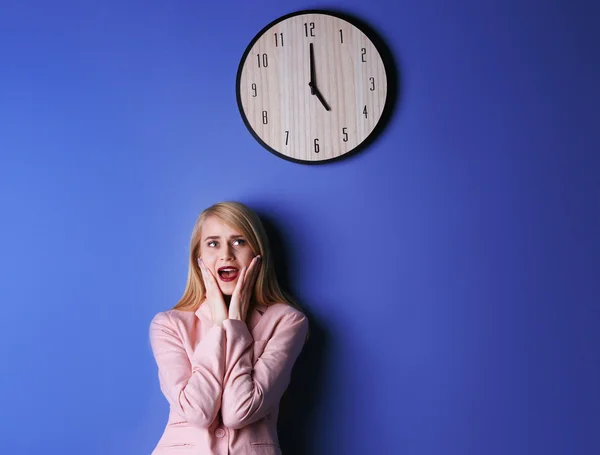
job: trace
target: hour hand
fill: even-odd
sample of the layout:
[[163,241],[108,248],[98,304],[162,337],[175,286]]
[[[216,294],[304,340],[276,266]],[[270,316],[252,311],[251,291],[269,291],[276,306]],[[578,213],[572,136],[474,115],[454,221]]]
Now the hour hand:
[[314,85],[308,84],[311,85],[311,89],[314,90],[313,94],[316,95],[319,100],[323,105],[327,111],[330,111],[330,107],[329,106],[324,99],[321,93],[320,92]]

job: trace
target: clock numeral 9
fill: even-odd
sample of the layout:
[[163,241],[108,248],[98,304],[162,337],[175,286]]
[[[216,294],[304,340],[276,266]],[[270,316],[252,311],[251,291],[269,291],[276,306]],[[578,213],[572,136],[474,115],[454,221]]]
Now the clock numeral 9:
[[363,115],[364,113],[365,118],[368,118],[368,114],[367,107],[365,104],[363,111]]
[[262,111],[262,121],[264,125],[268,124],[268,115],[267,111]]
[[[311,24],[305,23],[304,24],[305,32],[305,36],[308,37],[309,37],[309,29],[310,31],[310,36],[313,37],[315,36],[314,32],[315,26],[314,22],[309,23]],[[310,24],[310,28],[309,26]]]
[[370,77],[369,79],[371,83],[370,91],[374,91],[375,89],[375,81],[374,77]]
[[366,48],[361,48],[361,60],[362,62],[366,62]]
[[279,47],[279,42],[281,42],[281,46],[283,47],[284,46],[283,33],[276,33],[274,34],[275,38],[276,47]]
[[258,66],[260,69],[261,67],[261,61],[263,67],[268,67],[268,57],[266,53],[264,54],[257,54]]
[[286,130],[285,133],[286,133],[285,144],[286,145],[288,145],[289,135],[290,131]]
[[256,83],[252,83],[252,87],[253,93],[254,91],[253,97],[257,97],[257,87]]
[[315,153],[319,153],[320,149],[319,144],[319,140],[317,137],[314,141],[314,147]]
[[348,138],[349,138],[347,131],[347,127],[345,127],[342,129],[343,141],[344,142],[348,142]]

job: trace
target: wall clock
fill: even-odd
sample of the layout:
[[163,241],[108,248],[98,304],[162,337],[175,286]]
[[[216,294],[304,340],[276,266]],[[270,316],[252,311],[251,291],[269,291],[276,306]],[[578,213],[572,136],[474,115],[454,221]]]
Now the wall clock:
[[318,10],[305,10],[283,16],[270,23],[259,32],[247,47],[240,62],[236,79],[237,103],[244,122],[257,141],[274,154],[290,161],[313,164],[335,160],[356,152],[372,141],[385,122],[381,120],[391,108],[392,94],[390,76],[395,72],[389,59],[383,59],[390,53],[378,36],[361,22],[344,14]]

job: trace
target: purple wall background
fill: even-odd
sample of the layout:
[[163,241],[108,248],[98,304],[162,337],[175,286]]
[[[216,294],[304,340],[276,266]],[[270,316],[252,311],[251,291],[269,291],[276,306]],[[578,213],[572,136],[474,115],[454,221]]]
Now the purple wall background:
[[[3,1],[0,13],[0,322],[0,454],[148,455],[164,429],[168,408],[160,390],[146,334],[151,317],[175,304],[185,285],[187,248],[193,222],[203,208],[220,200],[242,200],[273,221],[285,247],[291,287],[313,318],[316,336],[304,355],[293,394],[310,389],[311,412],[303,413],[306,454],[585,455],[600,453],[600,308],[600,177],[598,3],[511,1],[488,3],[469,1],[330,1],[326,4],[291,1],[168,2],[156,1]],[[331,7],[360,16],[383,35],[395,55],[402,78],[402,97],[389,127],[372,147],[349,159],[321,166],[299,165],[277,158],[259,146],[244,126],[235,102],[236,67],[248,42],[265,24],[290,11]]]

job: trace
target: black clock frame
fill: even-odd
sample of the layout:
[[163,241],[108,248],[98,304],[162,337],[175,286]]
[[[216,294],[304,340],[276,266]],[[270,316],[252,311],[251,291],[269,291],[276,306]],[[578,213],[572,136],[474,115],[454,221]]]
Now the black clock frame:
[[[254,37],[247,47],[239,63],[236,79],[236,98],[239,110],[245,125],[255,139],[265,148],[276,156],[292,162],[303,164],[322,164],[329,163],[353,156],[372,144],[380,135],[390,122],[399,99],[399,74],[395,60],[390,49],[380,34],[363,20],[348,13],[334,10],[303,10],[287,14],[274,20],[261,29]],[[243,67],[246,60],[255,43],[272,27],[278,23],[292,17],[305,14],[321,14],[333,16],[346,21],[358,28],[369,38],[377,49],[382,59],[386,73],[387,81],[387,98],[380,119],[372,131],[359,145],[342,155],[328,159],[315,161],[297,159],[281,153],[265,143],[252,127],[244,111],[241,100],[240,83]]]

